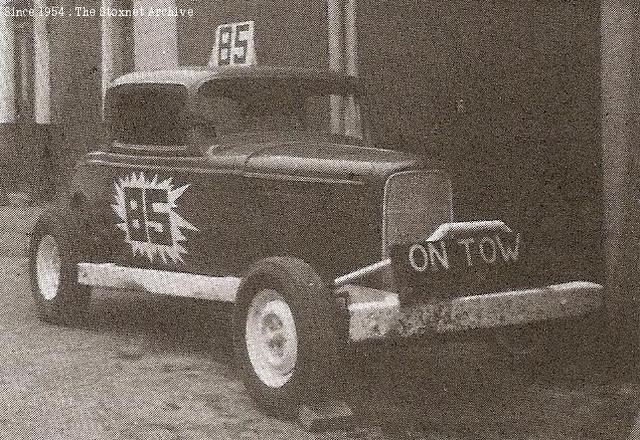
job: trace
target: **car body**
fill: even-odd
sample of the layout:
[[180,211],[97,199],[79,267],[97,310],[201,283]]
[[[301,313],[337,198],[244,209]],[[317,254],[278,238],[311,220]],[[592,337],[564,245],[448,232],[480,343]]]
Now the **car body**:
[[[249,321],[256,296],[240,295],[256,276],[275,281],[264,292],[260,310],[280,310],[279,327],[289,328],[297,344],[304,332],[300,322],[326,313],[311,307],[331,307],[331,326],[339,339],[354,341],[482,328],[498,328],[586,314],[600,308],[602,286],[583,280],[545,280],[526,268],[523,237],[498,220],[455,222],[453,216],[453,192],[448,174],[427,160],[410,153],[374,148],[369,133],[364,92],[356,79],[335,73],[302,69],[253,66],[220,68],[189,68],[131,73],[115,80],[107,92],[104,116],[109,132],[106,144],[84,156],[77,164],[71,188],[70,208],[83,220],[83,239],[87,244],[77,263],[77,281],[83,286],[106,286],[245,304],[248,311],[237,319]],[[305,295],[298,306],[276,293],[290,285],[313,289],[320,281],[300,280],[321,280],[328,302],[321,306]],[[259,376],[266,391],[279,390],[289,380],[293,366],[283,375]],[[240,350],[258,371],[250,342],[249,323]],[[291,349],[294,358],[302,352],[281,342],[278,353]],[[37,279],[39,247],[34,243],[33,260]],[[261,394],[263,401],[278,402],[278,394]]]

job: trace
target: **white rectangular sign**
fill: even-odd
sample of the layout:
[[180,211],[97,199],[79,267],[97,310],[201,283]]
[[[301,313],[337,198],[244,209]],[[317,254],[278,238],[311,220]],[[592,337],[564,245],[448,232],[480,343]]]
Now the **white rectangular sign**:
[[256,60],[254,42],[254,21],[245,21],[247,22],[230,23],[221,25],[217,27],[215,41],[209,62],[209,67],[228,66],[235,65],[246,66],[256,64]]

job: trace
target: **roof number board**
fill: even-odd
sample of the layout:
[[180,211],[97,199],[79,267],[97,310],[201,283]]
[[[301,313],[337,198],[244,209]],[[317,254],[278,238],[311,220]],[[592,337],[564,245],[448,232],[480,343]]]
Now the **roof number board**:
[[256,60],[254,44],[254,21],[245,21],[247,22],[230,23],[217,26],[214,46],[210,57],[209,66],[211,67],[239,65],[240,66],[247,66],[256,64]]

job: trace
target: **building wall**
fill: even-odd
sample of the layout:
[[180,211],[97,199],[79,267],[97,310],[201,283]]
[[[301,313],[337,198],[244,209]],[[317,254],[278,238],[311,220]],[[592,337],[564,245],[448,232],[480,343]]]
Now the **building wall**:
[[12,154],[15,148],[15,127],[16,117],[15,94],[15,88],[13,79],[15,74],[14,41],[13,23],[10,17],[0,16],[0,78],[5,78],[0,83],[0,165],[0,175],[2,182],[7,182],[11,176],[11,172]]
[[[49,21],[50,55],[51,108],[52,149],[54,149],[53,165],[59,168],[61,184],[69,178],[73,164],[80,155],[100,142],[101,94],[101,54],[100,50],[101,32],[101,17],[77,17],[73,15],[53,19]],[[88,8],[100,8],[100,0],[90,0],[82,4]],[[72,11],[75,3],[70,0],[64,3],[67,11]]]
[[615,355],[619,359],[627,359],[629,367],[636,369],[639,337],[640,301],[638,256],[640,252],[640,188],[638,184],[640,177],[640,150],[637,145],[640,134],[640,48],[638,44],[640,40],[640,6],[636,0],[603,0],[601,6],[602,64],[601,73],[602,95],[602,135],[605,200],[607,279],[608,294],[607,303],[616,342],[623,341]]
[[179,64],[184,65],[204,65],[208,63],[215,39],[215,31],[218,25],[230,22],[255,21],[255,34],[256,56],[259,64],[282,66],[290,66],[324,68],[328,68],[327,41],[327,25],[326,0],[281,0],[269,2],[249,2],[242,0],[204,0],[196,2],[189,0],[177,0],[177,6],[183,8],[194,8],[193,17],[178,17],[178,42]]
[[533,235],[534,244],[540,245],[540,259],[549,257],[551,253],[563,253],[569,259],[582,259],[575,264],[598,267],[602,257],[602,176],[600,139],[599,34],[599,2],[522,1],[516,2],[470,2],[463,0],[402,2],[359,0],[357,10],[360,72],[371,94],[376,136],[382,145],[442,157],[454,175],[457,217],[461,219],[482,218],[501,218]]
[[[133,22],[135,70],[150,70],[160,68],[178,67],[177,46],[177,22],[176,17],[145,17],[134,17]],[[142,8],[146,10],[151,7],[156,8],[175,8],[175,0],[133,0],[133,7],[137,9]]]
[[[586,255],[596,263],[601,257],[597,250],[602,248],[602,169],[600,141],[599,35],[600,9],[594,2],[525,1],[517,2],[470,2],[462,0],[429,0],[421,2],[302,0],[276,1],[268,4],[233,0],[177,0],[176,7],[194,9],[193,16],[158,22],[159,18],[106,21],[98,17],[59,17],[49,22],[50,53],[51,125],[46,126],[55,164],[66,177],[76,156],[99,145],[101,131],[100,116],[103,83],[128,70],[190,64],[207,65],[219,23],[255,20],[256,56],[260,64],[342,68],[360,74],[369,90],[373,115],[373,129],[380,146],[411,150],[428,157],[435,155],[444,160],[455,177],[457,218],[501,218],[568,255]],[[340,20],[346,22],[355,3],[357,60],[342,53],[342,63],[330,62],[329,11],[343,11]],[[91,0],[84,6],[98,9],[104,2],[120,7],[147,5],[172,6],[172,0]],[[345,28],[331,34],[343,47],[354,36]],[[118,37],[102,48],[105,25]],[[111,70],[104,72],[106,56],[111,57]],[[63,0],[64,6],[71,11],[75,2]]]

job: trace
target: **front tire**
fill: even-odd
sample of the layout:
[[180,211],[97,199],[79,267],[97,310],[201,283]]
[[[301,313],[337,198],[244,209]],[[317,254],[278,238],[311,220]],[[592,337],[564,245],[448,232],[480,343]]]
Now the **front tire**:
[[43,321],[56,324],[71,324],[80,320],[87,310],[90,300],[90,292],[89,287],[80,285],[77,280],[77,264],[86,257],[86,245],[82,244],[87,240],[80,219],[76,218],[70,210],[52,210],[43,214],[38,221],[31,236],[29,254],[29,267],[33,298],[35,302],[37,317]]
[[247,271],[239,288],[234,318],[234,345],[237,364],[248,392],[260,407],[271,413],[287,416],[293,415],[300,404],[325,398],[333,391],[338,358],[336,326],[337,308],[317,273],[307,263],[295,258],[273,257],[258,261]]

